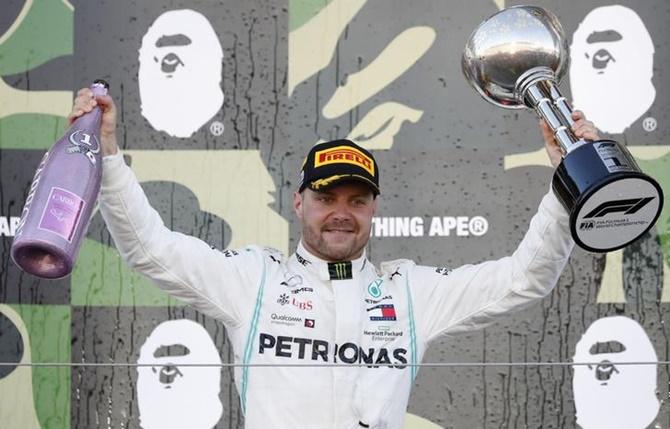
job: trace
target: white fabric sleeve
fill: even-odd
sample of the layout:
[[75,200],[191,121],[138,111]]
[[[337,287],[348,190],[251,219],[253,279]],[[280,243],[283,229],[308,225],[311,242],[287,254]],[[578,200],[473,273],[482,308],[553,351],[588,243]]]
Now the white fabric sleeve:
[[538,211],[532,219],[528,230],[515,252],[510,256],[498,260],[463,266],[448,272],[434,267],[414,266],[409,270],[412,291],[418,311],[423,315],[419,328],[428,342],[437,336],[482,328],[504,314],[520,310],[536,300],[548,295],[556,284],[567,262],[574,245],[568,222],[569,216],[551,190],[542,200]]
[[120,151],[103,159],[103,175],[99,200],[101,213],[119,252],[129,266],[153,280],[161,289],[210,316],[221,319],[230,326],[238,326],[252,304],[261,266],[263,261],[257,248],[251,248],[222,252],[212,248],[200,239],[168,230],[159,215],[150,205],[132,170],[126,165]]

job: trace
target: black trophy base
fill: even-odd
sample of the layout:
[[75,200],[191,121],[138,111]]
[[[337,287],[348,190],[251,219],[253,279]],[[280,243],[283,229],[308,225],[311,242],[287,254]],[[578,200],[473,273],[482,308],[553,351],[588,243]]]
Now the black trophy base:
[[625,147],[616,141],[601,140],[583,144],[566,155],[554,174],[552,184],[555,193],[570,215],[570,225],[572,236],[578,246],[592,252],[608,252],[622,248],[634,241],[648,231],[656,222],[663,206],[663,191],[655,180],[641,171],[634,159]]

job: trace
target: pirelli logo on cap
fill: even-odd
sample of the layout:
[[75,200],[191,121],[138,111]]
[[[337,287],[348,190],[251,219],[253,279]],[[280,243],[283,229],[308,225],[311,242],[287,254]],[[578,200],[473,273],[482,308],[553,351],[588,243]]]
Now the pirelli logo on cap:
[[375,168],[373,160],[362,152],[354,148],[347,146],[339,146],[331,148],[317,151],[315,155],[315,168],[325,165],[337,163],[346,163],[359,166],[363,168],[373,176],[374,176]]

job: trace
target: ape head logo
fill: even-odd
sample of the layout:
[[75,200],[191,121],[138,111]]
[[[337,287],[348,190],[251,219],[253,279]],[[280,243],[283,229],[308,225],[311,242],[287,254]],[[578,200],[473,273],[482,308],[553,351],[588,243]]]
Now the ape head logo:
[[657,358],[654,348],[644,330],[638,323],[631,319],[621,316],[597,319],[587,330],[577,344],[574,357],[574,363],[589,363],[589,365],[574,365],[573,384],[577,423],[582,429],[601,428],[646,428],[656,416],[660,405],[655,393],[657,388],[656,365],[621,365],[617,363],[634,362],[656,362]]
[[598,128],[609,133],[621,133],[646,112],[654,101],[656,92],[652,82],[654,46],[646,27],[636,12],[629,8],[618,5],[595,8],[587,15],[574,33],[571,48],[570,80],[572,96],[575,107],[584,111],[587,117],[595,123]]
[[216,33],[205,16],[192,10],[185,9],[165,12],[156,19],[143,38],[139,53],[139,85],[142,113],[153,128],[175,137],[189,137],[214,116],[221,108],[224,97],[221,86],[223,52]]
[[219,396],[220,390],[221,368],[217,366],[188,366],[194,364],[211,364],[216,365],[221,363],[218,352],[207,331],[201,325],[189,320],[183,319],[163,322],[150,334],[141,348],[138,363],[144,365],[138,367],[137,393],[141,428],[148,429],[185,428],[210,429],[215,426],[221,417],[223,409]]

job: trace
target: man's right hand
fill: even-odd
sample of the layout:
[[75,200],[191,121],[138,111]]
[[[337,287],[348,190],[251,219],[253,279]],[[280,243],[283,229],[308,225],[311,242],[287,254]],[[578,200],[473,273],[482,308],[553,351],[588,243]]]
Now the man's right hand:
[[72,124],[77,118],[90,111],[98,105],[103,111],[100,136],[101,140],[102,157],[118,153],[118,146],[116,136],[116,108],[113,99],[108,95],[94,97],[93,92],[88,88],[82,88],[77,93],[72,110],[68,117],[69,123]]

